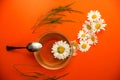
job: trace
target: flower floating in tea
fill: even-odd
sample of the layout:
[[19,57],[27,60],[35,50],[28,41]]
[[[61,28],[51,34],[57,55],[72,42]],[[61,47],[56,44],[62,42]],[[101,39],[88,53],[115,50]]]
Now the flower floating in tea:
[[56,42],[55,43],[54,45],[53,43],[52,51],[51,51],[53,54],[55,58],[60,59],[66,59],[70,54],[70,48],[69,44],[65,41],[61,41],[63,40]]

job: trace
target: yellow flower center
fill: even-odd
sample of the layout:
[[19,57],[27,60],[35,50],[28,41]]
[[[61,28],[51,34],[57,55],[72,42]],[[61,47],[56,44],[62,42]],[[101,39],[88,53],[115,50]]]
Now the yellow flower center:
[[61,46],[57,48],[57,50],[61,55],[65,50],[65,48]]
[[94,42],[95,41],[95,37],[93,36],[92,35],[91,40]]
[[100,29],[101,25],[100,24],[96,24],[95,27],[96,29]]
[[82,48],[85,49],[86,49],[87,45],[86,44],[82,44]]
[[94,13],[92,16],[93,20],[94,19],[97,17]]
[[81,37],[85,37],[87,35],[83,33],[81,36]]
[[87,25],[87,29],[90,30],[91,30],[91,26],[89,25]]

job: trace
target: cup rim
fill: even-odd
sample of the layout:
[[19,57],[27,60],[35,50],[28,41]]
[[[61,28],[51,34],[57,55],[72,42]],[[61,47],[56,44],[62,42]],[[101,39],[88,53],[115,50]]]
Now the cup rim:
[[[36,60],[40,65],[46,69],[51,70],[58,70],[63,68],[70,62],[72,55],[72,51],[70,49],[70,55],[66,61],[65,61],[63,66],[56,67],[52,68],[53,67],[46,66],[40,62],[37,56],[38,51],[36,52],[34,52],[34,56]],[[43,34],[38,38],[37,42],[41,41],[39,40],[41,39],[45,36],[52,33],[54,34],[58,34],[64,37],[65,37],[68,42],[70,46],[71,49],[70,40],[67,38],[69,37],[67,37],[63,34],[59,32],[54,31],[50,31],[48,32],[47,32]]]

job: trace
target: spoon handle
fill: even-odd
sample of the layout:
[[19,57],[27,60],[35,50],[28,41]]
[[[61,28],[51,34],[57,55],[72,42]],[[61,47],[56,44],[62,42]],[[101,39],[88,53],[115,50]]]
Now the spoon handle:
[[10,46],[6,46],[6,50],[8,51],[16,49],[23,49],[27,47],[18,47]]

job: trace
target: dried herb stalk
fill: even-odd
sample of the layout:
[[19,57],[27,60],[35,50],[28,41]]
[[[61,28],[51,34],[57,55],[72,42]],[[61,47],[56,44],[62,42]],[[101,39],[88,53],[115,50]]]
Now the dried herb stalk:
[[[43,78],[43,80],[57,80],[64,77],[68,75],[70,73],[66,73],[62,75],[57,77],[58,76],[50,77],[45,75],[39,72],[28,72],[26,73],[21,71],[16,67],[19,66],[26,66],[25,64],[14,64],[13,67],[15,70],[23,76],[34,79],[35,80],[36,79]],[[32,66],[30,65],[26,65],[28,66]]]
[[[44,75],[38,72],[26,72],[28,73],[21,72],[18,68],[17,70],[17,66],[20,66],[22,64],[14,64],[13,67],[17,72],[26,77],[33,78],[40,78],[38,77]],[[24,65],[24,64],[23,63],[23,65]]]
[[50,77],[44,80],[57,80],[64,77],[68,75],[70,73],[66,73],[62,75],[57,77],[56,76],[54,77]]
[[34,33],[36,29],[43,26],[47,24],[61,24],[65,22],[75,22],[72,20],[65,20],[62,18],[66,16],[66,15],[62,13],[65,12],[70,12],[68,13],[74,12],[83,13],[81,11],[73,10],[70,6],[74,4],[72,3],[64,6],[60,6],[49,11],[45,17],[43,19],[38,22],[37,23],[34,27],[33,33]]

